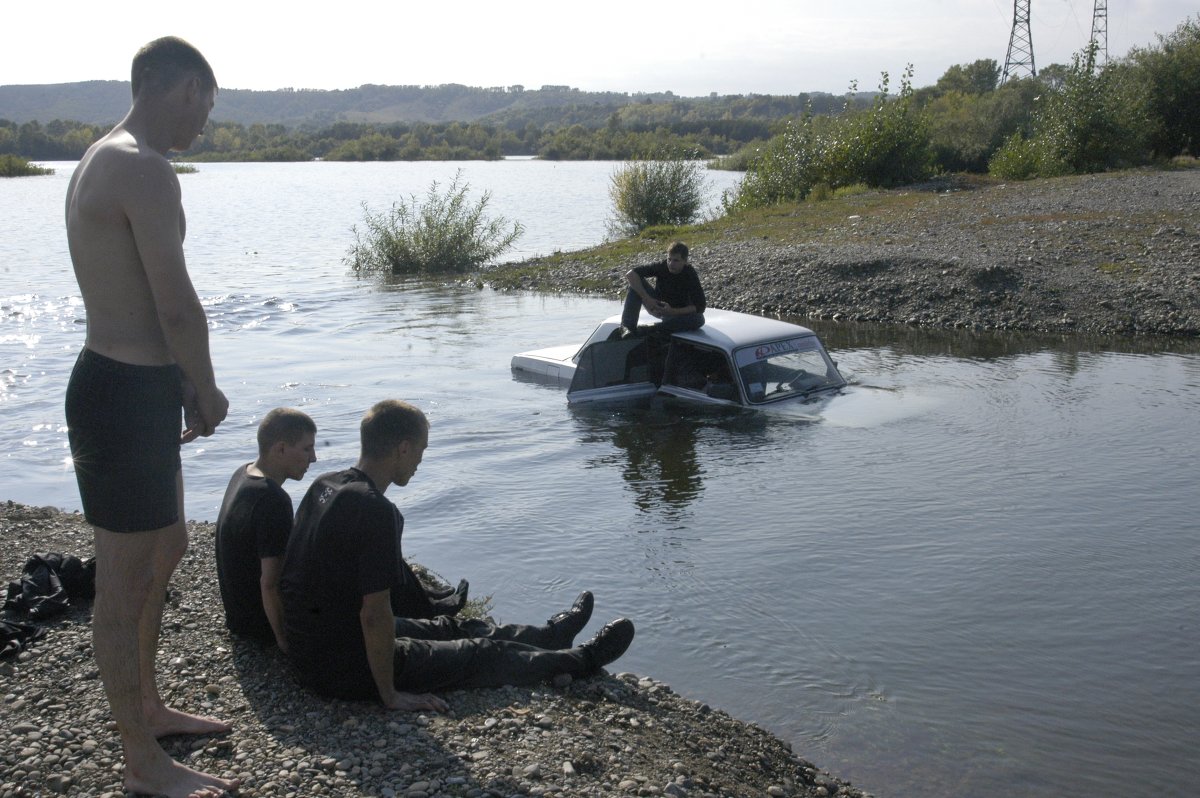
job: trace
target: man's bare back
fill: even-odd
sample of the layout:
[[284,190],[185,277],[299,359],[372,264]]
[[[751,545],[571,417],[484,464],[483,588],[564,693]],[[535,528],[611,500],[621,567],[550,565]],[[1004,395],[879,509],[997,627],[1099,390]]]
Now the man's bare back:
[[[130,133],[118,127],[94,145],[77,166],[68,190],[66,216],[69,249],[87,314],[87,348],[116,360],[137,365],[162,365],[174,362],[164,337],[153,292],[138,246],[129,214],[144,212],[148,203],[161,206],[153,215],[155,224],[162,224],[161,216],[174,216],[174,230],[159,231],[160,247],[169,252],[178,243],[178,262],[182,266],[182,244],[185,230],[178,181],[169,162],[161,154],[140,146]],[[191,287],[190,279],[182,267],[173,279],[182,279]]]

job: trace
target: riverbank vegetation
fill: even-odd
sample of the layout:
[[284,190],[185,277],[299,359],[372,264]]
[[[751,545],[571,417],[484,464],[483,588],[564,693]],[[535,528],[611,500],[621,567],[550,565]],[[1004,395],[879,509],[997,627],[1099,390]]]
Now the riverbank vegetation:
[[353,228],[356,241],[345,259],[354,271],[363,274],[408,275],[471,271],[489,262],[507,250],[525,231],[519,222],[510,223],[503,217],[489,218],[486,214],[491,192],[484,192],[473,204],[469,198],[469,184],[462,182],[460,170],[444,191],[435,180],[422,201],[414,195],[407,200],[397,202],[388,211],[376,212],[364,205],[363,229]]
[[15,155],[6,154],[0,156],[0,177],[15,177],[45,175],[53,173],[53,169],[39,166],[31,163],[26,159]]
[[1126,58],[1098,65],[1094,44],[1075,57],[1070,67],[1052,66],[1038,76],[998,84],[999,70],[995,61],[985,60],[950,68],[933,88],[913,90],[910,71],[905,71],[898,94],[891,96],[886,72],[872,107],[825,118],[806,113],[745,159],[748,174],[740,189],[725,203],[730,211],[805,199],[816,185],[836,188],[858,184],[884,188],[921,181],[935,174],[985,172],[1007,180],[1099,172],[1164,161],[1179,155],[1194,154],[1200,145],[1200,109],[1193,99],[1200,94],[1200,17],[1188,19],[1153,47],[1133,50]]
[[[1124,57],[1099,65],[1094,49],[1084,49],[1069,66],[1051,65],[1035,76],[1001,82],[997,61],[986,59],[951,67],[933,86],[914,88],[911,69],[904,70],[894,94],[886,72],[874,93],[851,89],[837,106],[832,96],[676,98],[672,95],[614,96],[590,104],[562,87],[543,87],[536,103],[511,103],[493,114],[469,121],[377,123],[340,121],[320,128],[310,125],[215,123],[184,158],[191,161],[420,160],[495,159],[510,156],[579,160],[597,159],[641,162],[640,153],[670,151],[748,173],[740,189],[725,199],[724,210],[738,212],[861,185],[885,188],[949,174],[988,174],[1010,180],[1120,169],[1197,153],[1200,133],[1200,16],[1189,18],[1153,45],[1132,50]],[[77,158],[105,129],[75,122],[0,122],[0,153],[42,161]],[[637,216],[633,229],[674,220]],[[497,91],[526,97],[521,86]],[[561,94],[568,102],[542,102]]]
[[690,224],[695,220],[703,201],[706,184],[701,166],[694,160],[687,159],[684,154],[665,154],[657,153],[627,162],[613,173],[610,180],[610,198],[613,203],[614,217],[609,227],[616,236],[635,234],[649,227],[664,225],[676,226]]

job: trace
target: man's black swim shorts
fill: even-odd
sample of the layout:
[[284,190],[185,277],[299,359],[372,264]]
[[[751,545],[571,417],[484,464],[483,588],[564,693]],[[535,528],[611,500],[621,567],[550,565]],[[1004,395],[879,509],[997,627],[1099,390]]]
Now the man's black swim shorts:
[[169,526],[179,520],[176,476],[181,467],[180,450],[182,395],[181,373],[177,365],[157,366],[132,365],[111,359],[85,348],[80,353],[68,384],[66,406],[68,437],[85,517],[90,524],[114,532],[148,531]]

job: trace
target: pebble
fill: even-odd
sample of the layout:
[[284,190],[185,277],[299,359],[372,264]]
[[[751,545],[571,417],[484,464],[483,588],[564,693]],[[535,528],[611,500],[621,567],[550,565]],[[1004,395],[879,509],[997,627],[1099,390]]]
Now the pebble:
[[[189,523],[190,549],[171,584],[179,604],[167,606],[163,622],[178,621],[183,607],[196,629],[163,633],[161,686],[168,702],[185,710],[200,711],[206,703],[235,727],[230,734],[167,738],[163,744],[171,756],[203,771],[241,778],[245,798],[362,798],[372,796],[499,798],[533,796],[608,798],[622,795],[721,796],[766,795],[771,786],[795,781],[787,796],[811,796],[817,774],[852,798],[862,794],[793,755],[789,747],[766,731],[673,693],[663,683],[633,674],[601,675],[565,685],[450,692],[444,696],[453,710],[448,716],[396,714],[372,704],[322,700],[293,684],[277,654],[230,640],[218,600],[214,602],[213,525]],[[34,656],[2,683],[5,744],[0,745],[0,798],[62,795],[122,798],[122,753],[99,679],[75,680],[71,675],[91,667],[90,606],[73,609],[35,645]],[[38,549],[90,555],[79,543],[91,540],[79,515],[0,502],[0,579],[19,576],[29,540],[14,534],[14,523],[31,522],[37,526]],[[724,760],[712,767],[702,752],[721,752]],[[63,697],[63,682],[71,683],[71,695]]]

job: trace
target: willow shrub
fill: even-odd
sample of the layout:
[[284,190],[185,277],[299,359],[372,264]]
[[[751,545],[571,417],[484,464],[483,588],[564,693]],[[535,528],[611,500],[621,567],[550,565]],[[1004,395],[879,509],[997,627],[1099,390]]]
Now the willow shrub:
[[[754,160],[739,189],[724,199],[727,210],[737,210],[805,199],[816,184],[825,184],[834,189],[861,183],[874,187],[890,187],[924,179],[930,174],[932,161],[929,140],[923,115],[913,102],[910,66],[904,73],[900,94],[893,98],[888,94],[889,78],[885,71],[873,107],[863,110],[850,110],[849,98],[846,110],[837,117],[817,117],[807,112],[799,121],[789,122],[782,133],[772,138]],[[848,98],[856,94],[852,85]]]
[[509,223],[504,217],[488,218],[485,213],[491,194],[485,191],[473,205],[468,200],[469,185],[461,182],[461,169],[443,192],[437,181],[433,182],[423,202],[414,195],[406,202],[396,202],[388,212],[373,213],[364,203],[364,229],[353,228],[356,240],[345,260],[359,273],[389,273],[395,275],[429,274],[472,271],[491,261],[504,252],[524,233],[524,227],[518,222]]
[[609,194],[614,207],[613,231],[619,234],[635,234],[649,227],[662,225],[679,226],[690,224],[695,220],[701,208],[707,183],[702,162],[681,158],[631,160],[616,169],[610,179]]

